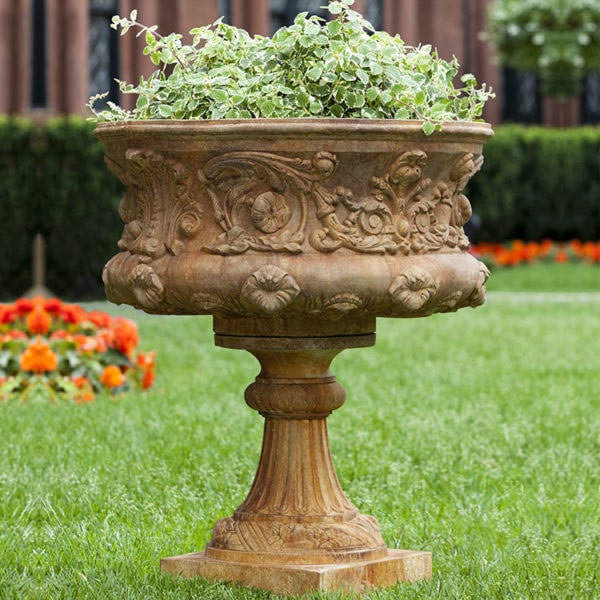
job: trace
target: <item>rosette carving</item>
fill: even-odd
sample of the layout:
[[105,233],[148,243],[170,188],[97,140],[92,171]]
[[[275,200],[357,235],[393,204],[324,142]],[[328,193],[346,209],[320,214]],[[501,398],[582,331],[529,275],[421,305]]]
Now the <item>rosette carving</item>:
[[300,294],[300,288],[294,278],[274,265],[265,265],[247,278],[241,289],[241,296],[256,308],[265,313],[272,314],[280,312],[290,304]]
[[109,166],[127,187],[127,192],[120,204],[119,213],[125,224],[124,230],[118,245],[121,250],[154,258],[167,254],[177,255],[185,249],[187,241],[198,235],[202,225],[202,208],[193,193],[194,179],[190,172],[179,162],[163,157],[160,153],[150,150],[128,149],[125,155],[126,165],[125,170],[109,160]]
[[225,255],[240,254],[248,250],[299,253],[304,240],[307,215],[307,197],[319,193],[320,181],[330,176],[337,167],[336,156],[325,152],[316,152],[311,159],[290,158],[265,152],[232,152],[215,157],[207,162],[197,175],[207,189],[216,219],[224,232],[206,248],[212,252]]
[[402,274],[395,278],[390,287],[389,292],[393,298],[395,303],[401,306],[408,311],[413,312],[420,310],[426,304],[437,289],[437,284],[429,272],[420,267],[414,266],[408,269]]

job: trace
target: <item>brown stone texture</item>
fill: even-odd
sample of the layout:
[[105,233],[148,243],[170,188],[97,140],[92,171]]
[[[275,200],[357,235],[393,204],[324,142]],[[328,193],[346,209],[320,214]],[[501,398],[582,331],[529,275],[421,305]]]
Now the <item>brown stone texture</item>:
[[481,146],[492,133],[488,124],[465,123],[447,124],[442,132],[425,137],[418,122],[313,119],[206,122],[140,122],[100,124],[95,133],[106,145],[107,164],[128,188],[119,210],[125,224],[117,255],[106,266],[104,276],[108,298],[153,313],[213,315],[216,345],[250,352],[259,360],[261,371],[245,393],[246,403],[265,418],[262,450],[256,476],[245,500],[233,514],[216,522],[205,552],[164,559],[161,566],[167,573],[233,581],[278,592],[342,589],[358,591],[431,577],[431,554],[386,548],[376,518],[360,513],[342,491],[333,465],[327,433],[327,416],[344,403],[346,393],[330,371],[331,361],[343,350],[374,345],[376,316],[420,317],[484,303],[487,269],[467,252],[469,244],[462,227],[472,213],[463,189],[482,164]]
[[282,565],[262,564],[252,565],[219,561],[208,558],[204,553],[194,553],[162,559],[161,566],[164,572],[185,577],[203,577],[210,580],[222,580],[268,590],[282,594],[300,594],[317,590],[330,591],[340,590],[361,593],[375,587],[388,587],[400,582],[411,583],[430,578],[432,573],[431,553],[399,550],[390,550],[384,558],[338,565]]

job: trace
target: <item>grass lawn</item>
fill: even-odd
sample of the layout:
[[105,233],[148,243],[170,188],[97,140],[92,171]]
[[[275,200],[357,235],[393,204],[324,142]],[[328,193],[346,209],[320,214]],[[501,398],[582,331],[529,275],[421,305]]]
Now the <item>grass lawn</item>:
[[[599,378],[600,294],[549,295],[545,298],[492,293],[486,306],[423,319],[379,321],[376,347],[343,352],[333,363],[333,370],[348,392],[347,403],[329,418],[332,449],[341,484],[358,509],[378,517],[388,546],[433,551],[434,576],[429,582],[370,592],[365,599],[592,599],[600,597],[600,382]],[[136,313],[145,350],[158,349],[157,383],[150,392],[115,401],[101,400],[86,406],[0,405],[0,558],[0,599],[274,599],[273,594],[163,575],[158,567],[160,557],[204,549],[214,520],[230,514],[241,502],[251,484],[260,448],[263,420],[243,403],[243,391],[257,373],[257,361],[246,352],[214,348],[208,317],[153,317]],[[498,273],[490,289],[534,291],[524,270]],[[336,594],[315,594],[309,598],[338,599]],[[591,290],[586,274],[580,288]]]

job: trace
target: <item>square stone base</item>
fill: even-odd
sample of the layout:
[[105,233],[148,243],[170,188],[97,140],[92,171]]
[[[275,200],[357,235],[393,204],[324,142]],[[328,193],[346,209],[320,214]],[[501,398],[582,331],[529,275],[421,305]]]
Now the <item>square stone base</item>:
[[222,580],[279,593],[299,594],[311,591],[322,590],[328,591],[341,590],[360,592],[373,588],[391,586],[401,582],[410,583],[430,578],[432,574],[432,553],[406,550],[389,550],[386,557],[374,560],[341,564],[307,565],[250,564],[216,560],[206,557],[204,553],[200,552],[161,559],[161,568],[166,573],[186,577],[202,577],[209,580]]

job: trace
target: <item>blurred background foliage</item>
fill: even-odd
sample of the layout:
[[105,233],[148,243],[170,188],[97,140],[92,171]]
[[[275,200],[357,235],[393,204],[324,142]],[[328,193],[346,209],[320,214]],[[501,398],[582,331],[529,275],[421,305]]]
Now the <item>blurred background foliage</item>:
[[600,0],[495,0],[490,9],[490,32],[503,66],[537,74],[540,79],[542,91],[552,96],[563,98],[581,93],[583,78],[589,73],[600,70]]
[[46,241],[47,267],[46,286],[60,297],[83,300],[103,297],[101,274],[103,265],[117,250],[116,243],[121,234],[122,226],[117,210],[120,199],[124,192],[122,185],[104,166],[103,147],[92,135],[94,125],[79,117],[51,119],[40,126],[19,118],[0,118],[0,125],[0,289],[0,300],[7,300],[24,294],[32,284],[31,257],[32,244],[36,233],[41,233]]

